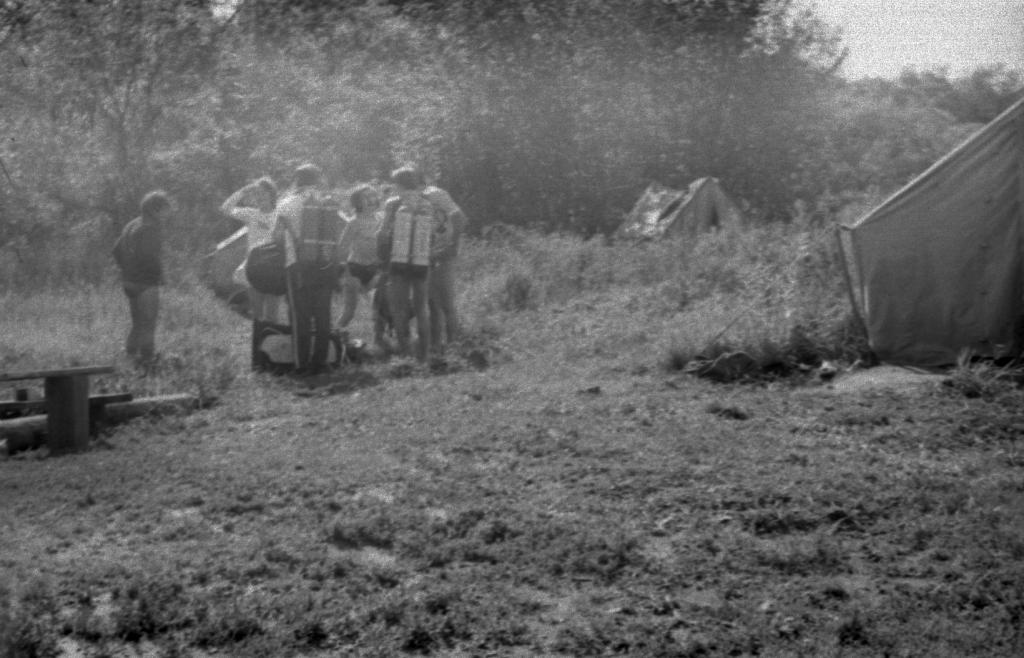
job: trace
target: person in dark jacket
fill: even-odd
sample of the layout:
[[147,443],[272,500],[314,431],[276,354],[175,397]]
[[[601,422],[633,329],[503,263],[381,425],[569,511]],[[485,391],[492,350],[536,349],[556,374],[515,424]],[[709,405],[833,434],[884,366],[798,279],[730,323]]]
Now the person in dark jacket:
[[121,272],[122,284],[129,303],[131,326],[126,342],[127,355],[141,365],[150,365],[155,357],[155,336],[159,307],[159,286],[164,283],[162,260],[162,225],[171,212],[171,203],[165,192],[158,190],[146,194],[140,204],[141,215],[130,222],[125,226],[114,246],[113,255]]

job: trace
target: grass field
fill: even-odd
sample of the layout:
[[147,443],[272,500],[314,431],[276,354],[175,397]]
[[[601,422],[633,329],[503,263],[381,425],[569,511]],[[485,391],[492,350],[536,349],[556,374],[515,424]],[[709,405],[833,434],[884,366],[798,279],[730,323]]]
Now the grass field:
[[353,366],[319,388],[248,373],[248,326],[189,282],[167,290],[161,335],[166,364],[152,376],[135,375],[119,357],[123,303],[116,288],[48,290],[4,297],[2,369],[114,360],[120,374],[97,378],[97,387],[138,393],[195,392],[217,403],[192,415],[135,421],[101,438],[89,453],[51,460],[34,451],[0,461],[0,655],[308,656],[425,654],[443,656],[623,655],[636,656],[1017,656],[1024,652],[1024,473],[1022,392],[989,368],[963,366],[944,384],[844,392],[795,367],[783,378],[715,385],[674,369],[688,355],[743,348],[760,362],[856,358],[858,348],[822,235],[778,229],[770,234],[714,237],[678,258],[678,244],[626,248],[512,235],[504,245],[472,244],[463,255],[468,344],[486,359],[451,358],[432,371],[403,361]]

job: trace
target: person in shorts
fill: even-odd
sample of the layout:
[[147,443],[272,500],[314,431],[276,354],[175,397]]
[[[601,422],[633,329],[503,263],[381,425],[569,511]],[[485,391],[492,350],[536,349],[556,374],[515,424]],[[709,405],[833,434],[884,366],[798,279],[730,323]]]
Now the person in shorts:
[[[273,241],[273,232],[275,225],[278,190],[271,178],[263,177],[231,194],[220,207],[221,213],[244,224],[247,229],[247,256],[254,248]],[[282,296],[262,293],[251,286],[245,274],[245,259],[233,273],[233,280],[248,287],[249,304],[253,319],[259,321],[276,322]]]
[[381,204],[380,195],[372,185],[364,184],[353,190],[350,196],[350,204],[355,212],[354,216],[348,223],[342,235],[340,248],[342,256],[345,261],[345,270],[342,280],[342,312],[336,325],[344,337],[348,328],[355,315],[360,294],[369,290],[374,279],[380,271],[380,265],[377,253],[377,232],[380,228],[381,218],[379,212]]
[[151,366],[156,358],[155,336],[159,312],[159,287],[165,282],[162,259],[163,239],[163,225],[171,214],[171,202],[165,192],[157,190],[145,195],[140,204],[140,216],[129,222],[122,230],[113,248],[113,256],[120,270],[123,289],[128,299],[131,325],[126,341],[126,352],[135,363],[142,366]]

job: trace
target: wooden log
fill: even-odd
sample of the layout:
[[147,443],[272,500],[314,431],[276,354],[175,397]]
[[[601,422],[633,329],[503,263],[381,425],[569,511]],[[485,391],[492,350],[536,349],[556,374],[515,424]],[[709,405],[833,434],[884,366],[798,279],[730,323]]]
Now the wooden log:
[[25,417],[0,421],[0,439],[5,439],[8,454],[41,447],[45,445],[47,424],[45,416],[29,416]]
[[[47,409],[47,401],[43,399],[25,400],[0,401],[0,417],[13,417],[37,414],[45,414]],[[130,401],[134,398],[131,393],[110,393],[108,394],[94,394],[89,396],[88,400],[90,409],[90,413],[106,404]]]
[[188,412],[198,409],[199,401],[195,396],[187,394],[168,394],[164,395],[137,399],[125,402],[106,404],[103,408],[103,422],[114,425],[122,423],[137,417],[146,415],[157,416],[179,413]]
[[[156,417],[164,415],[189,412],[198,408],[198,399],[194,396],[186,394],[170,394],[108,404],[95,409],[90,418],[90,428],[94,434],[98,427],[114,426],[138,417],[149,415]],[[6,439],[7,450],[9,454],[46,445],[48,423],[47,416],[37,415],[0,421],[0,441]]]
[[0,419],[13,418],[32,413],[34,406],[38,404],[45,405],[40,395],[32,395],[29,389],[25,388],[16,388],[14,391],[14,396],[13,400],[0,402]]

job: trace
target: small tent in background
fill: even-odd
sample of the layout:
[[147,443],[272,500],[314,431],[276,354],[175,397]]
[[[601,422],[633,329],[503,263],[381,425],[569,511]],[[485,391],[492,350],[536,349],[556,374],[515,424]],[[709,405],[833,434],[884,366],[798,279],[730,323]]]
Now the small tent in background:
[[893,363],[932,366],[954,363],[962,350],[971,350],[973,355],[999,357],[1019,352],[1019,322],[1024,312],[1024,257],[1022,251],[1024,212],[1024,98],[1015,104],[857,222],[839,229],[842,257],[847,272],[854,309],[864,323],[872,349],[881,360]]
[[218,297],[225,299],[232,307],[240,312],[248,313],[248,288],[236,280],[233,275],[240,264],[245,260],[247,252],[247,228],[243,227],[216,245],[214,251],[203,256],[201,265],[202,279]]
[[717,228],[738,227],[742,222],[742,216],[737,206],[723,191],[717,179],[706,177],[692,182],[686,190],[673,190],[655,182],[647,188],[619,229],[619,235],[637,238],[656,238],[679,235],[691,236]]

